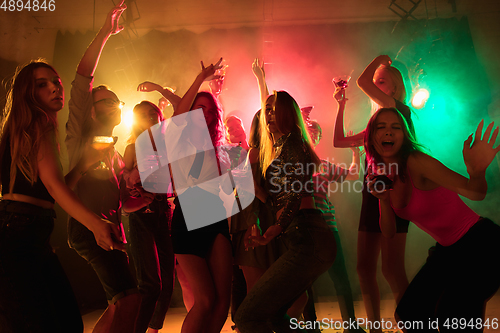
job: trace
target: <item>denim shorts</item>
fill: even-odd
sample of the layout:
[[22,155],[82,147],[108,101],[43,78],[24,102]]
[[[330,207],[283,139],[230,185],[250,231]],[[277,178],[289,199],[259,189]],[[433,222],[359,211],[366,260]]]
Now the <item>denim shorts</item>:
[[129,265],[127,253],[117,250],[107,251],[103,249],[97,244],[93,233],[86,227],[75,219],[70,218],[68,226],[68,234],[69,244],[77,253],[91,264],[99,279],[104,289],[109,304],[113,304],[118,300],[131,294],[138,293],[137,285],[132,275]]

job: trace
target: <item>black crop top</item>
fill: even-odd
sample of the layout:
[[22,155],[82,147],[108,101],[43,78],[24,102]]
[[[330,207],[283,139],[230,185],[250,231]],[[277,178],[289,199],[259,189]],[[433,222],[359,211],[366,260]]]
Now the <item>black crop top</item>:
[[[31,185],[30,181],[26,179],[22,173],[19,168],[17,168],[16,177],[13,189],[13,193],[26,195],[32,197],[54,203],[55,201],[49,193],[39,177],[37,179],[35,183]],[[1,176],[2,184],[2,195],[8,194],[10,185],[10,174],[11,160],[10,145],[7,141],[6,146],[2,160]]]

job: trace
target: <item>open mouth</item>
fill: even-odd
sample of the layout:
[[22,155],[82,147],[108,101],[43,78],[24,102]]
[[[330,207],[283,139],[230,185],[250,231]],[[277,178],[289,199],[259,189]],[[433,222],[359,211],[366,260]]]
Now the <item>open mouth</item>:
[[390,141],[384,141],[383,140],[382,145],[385,149],[389,149],[393,147],[394,146],[394,142]]

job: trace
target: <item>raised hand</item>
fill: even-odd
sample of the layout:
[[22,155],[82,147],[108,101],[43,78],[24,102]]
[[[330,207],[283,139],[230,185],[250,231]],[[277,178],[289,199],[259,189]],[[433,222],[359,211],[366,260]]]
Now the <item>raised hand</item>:
[[259,58],[256,58],[252,64],[252,70],[254,74],[257,78],[260,78],[265,79],[264,62],[260,63]]
[[160,91],[163,90],[163,87],[158,84],[152,82],[146,81],[138,85],[137,90],[137,91],[146,92]]
[[215,75],[216,71],[222,68],[223,66],[221,65],[223,58],[222,60],[222,56],[215,65],[213,64],[208,65],[210,66],[205,67],[203,61],[201,61],[202,70],[200,74],[199,74],[203,79],[205,81],[209,81],[217,79],[220,79],[220,75]]
[[345,88],[339,87],[337,87],[334,93],[334,97],[337,101],[340,105],[340,103],[344,103],[348,100],[345,96]]
[[107,17],[102,29],[108,32],[113,35],[118,33],[124,29],[123,25],[119,25],[119,21],[122,14],[127,7],[124,3],[125,0],[122,0],[119,4],[114,7],[108,12]]
[[473,141],[473,137],[472,133],[464,143],[463,152],[464,161],[466,165],[468,174],[471,176],[482,175],[500,150],[500,145],[495,148],[493,147],[497,138],[499,131],[498,125],[491,136],[491,132],[494,126],[494,122],[490,123],[485,131],[484,135],[482,135],[484,120],[482,120],[479,124],[476,130]]
[[382,66],[387,66],[387,67],[391,66],[392,62],[391,58],[387,55],[379,55],[379,56],[375,58],[375,59],[381,67]]

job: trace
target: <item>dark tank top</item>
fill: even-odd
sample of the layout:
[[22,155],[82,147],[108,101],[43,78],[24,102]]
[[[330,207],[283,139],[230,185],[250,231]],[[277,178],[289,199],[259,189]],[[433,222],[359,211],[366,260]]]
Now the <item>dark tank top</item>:
[[[39,177],[37,178],[36,182],[32,185],[28,179],[23,175],[19,168],[17,168],[16,177],[12,193],[17,194],[21,194],[36,198],[54,203],[55,201],[49,193]],[[10,184],[10,180],[11,162],[12,161],[9,142],[7,141],[4,153],[2,157],[1,177],[2,183],[2,196],[9,193]]]

